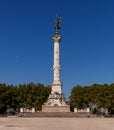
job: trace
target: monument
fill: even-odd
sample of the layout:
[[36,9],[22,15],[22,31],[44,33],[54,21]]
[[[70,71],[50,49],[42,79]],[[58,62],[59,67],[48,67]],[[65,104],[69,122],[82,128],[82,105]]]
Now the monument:
[[54,42],[54,58],[53,73],[53,78],[54,76],[53,81],[51,87],[51,93],[48,98],[47,102],[42,106],[42,112],[70,112],[70,106],[66,104],[64,94],[62,92],[62,81],[60,79],[60,73],[61,69],[60,62],[60,44],[62,37],[59,33],[60,27],[60,23],[62,19],[57,17],[55,23],[55,33],[52,37],[52,38]]

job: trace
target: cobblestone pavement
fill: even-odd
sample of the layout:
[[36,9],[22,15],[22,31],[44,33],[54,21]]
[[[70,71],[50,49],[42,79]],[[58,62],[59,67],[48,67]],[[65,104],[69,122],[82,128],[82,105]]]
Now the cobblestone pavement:
[[25,118],[9,117],[3,118],[2,116],[0,119],[0,130],[114,130],[114,118]]

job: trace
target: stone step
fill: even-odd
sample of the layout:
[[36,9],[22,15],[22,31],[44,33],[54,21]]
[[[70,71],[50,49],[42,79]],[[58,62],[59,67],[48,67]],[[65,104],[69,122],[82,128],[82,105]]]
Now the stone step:
[[23,117],[51,117],[49,118],[54,117],[52,118],[57,117],[69,118],[82,117],[92,117],[94,116],[88,113],[81,113],[67,112],[36,112],[34,113],[25,113],[24,112]]

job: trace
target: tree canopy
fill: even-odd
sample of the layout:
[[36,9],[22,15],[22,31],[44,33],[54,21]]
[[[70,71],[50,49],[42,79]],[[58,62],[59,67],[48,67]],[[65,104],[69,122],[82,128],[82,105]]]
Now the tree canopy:
[[109,85],[107,84],[102,84],[104,85],[98,84],[94,84],[90,86],[80,86],[78,85],[72,88],[70,98],[69,96],[70,102],[70,106],[74,108],[75,107],[80,108],[89,107],[93,108],[91,107],[100,108],[105,108],[109,109],[114,110],[114,83]]
[[21,84],[18,86],[8,85],[4,84],[0,84],[0,113],[6,112],[5,111],[9,108],[19,109],[19,108],[22,104],[26,105],[27,108],[32,108],[33,106],[37,109],[35,110],[41,110],[41,107],[45,101],[46,101],[48,97],[50,92],[50,87],[48,86],[44,86],[43,84],[37,83],[39,84],[30,83],[28,84]]

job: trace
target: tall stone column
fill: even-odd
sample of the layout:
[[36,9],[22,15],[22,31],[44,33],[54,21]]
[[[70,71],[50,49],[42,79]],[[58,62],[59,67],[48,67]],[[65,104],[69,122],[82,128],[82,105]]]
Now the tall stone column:
[[60,62],[60,42],[62,37],[60,36],[62,35],[56,34],[52,37],[52,38],[54,42],[54,59],[53,72],[54,76],[53,74],[54,79],[53,77],[52,89],[51,93],[56,93],[54,92],[61,94],[62,92],[62,83],[60,79],[60,69],[61,71]]
[[53,81],[51,87],[51,93],[48,98],[47,102],[42,106],[42,111],[45,112],[69,112],[70,110],[70,106],[66,104],[64,94],[62,92],[62,83],[60,79],[60,72],[61,68],[60,63],[60,43],[62,38],[58,31],[60,28],[60,27],[59,23],[61,22],[61,18],[57,18],[55,24],[55,29],[56,29],[55,33],[52,38],[54,43],[54,58],[53,73]]

